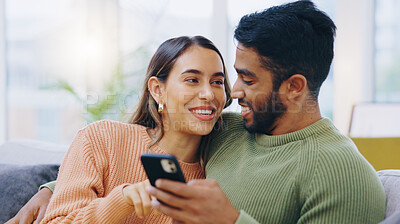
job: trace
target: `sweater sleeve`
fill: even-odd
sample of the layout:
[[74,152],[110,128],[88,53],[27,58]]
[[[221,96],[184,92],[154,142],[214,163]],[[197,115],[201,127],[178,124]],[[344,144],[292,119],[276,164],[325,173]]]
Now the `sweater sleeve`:
[[103,177],[98,167],[94,158],[91,145],[85,135],[85,130],[80,130],[75,138],[61,166],[57,180],[57,186],[47,209],[45,217],[41,223],[118,223],[133,212],[133,207],[124,200],[122,191],[125,184],[120,185],[116,187],[104,197]]
[[334,224],[339,223],[378,223],[384,219],[386,205],[383,187],[375,171],[365,159],[353,148],[336,149],[335,152],[327,150],[321,153],[318,157],[312,179],[304,190],[303,205],[300,211],[300,217],[297,223],[307,224],[316,223],[330,223]]
[[53,181],[46,183],[42,185],[39,187],[39,191],[44,188],[46,188],[53,192],[54,192],[55,187],[56,185],[56,181]]
[[236,224],[259,224],[259,222],[257,221],[252,217],[244,211],[242,210],[240,210],[240,213],[238,218],[235,223]]

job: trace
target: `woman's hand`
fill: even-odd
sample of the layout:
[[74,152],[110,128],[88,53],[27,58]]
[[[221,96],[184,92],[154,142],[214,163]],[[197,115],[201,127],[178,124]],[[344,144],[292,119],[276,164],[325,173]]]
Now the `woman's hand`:
[[32,223],[36,219],[35,223],[40,223],[40,222],[44,217],[44,215],[50,200],[53,193],[47,188],[43,188],[30,199],[20,210],[17,214],[16,216],[9,220],[6,224]]
[[[151,200],[156,200],[155,198],[150,196],[145,190],[146,187],[151,185],[150,184],[149,180],[145,180],[145,181],[138,183],[129,185],[123,188],[123,194],[124,198],[128,203],[129,204],[134,206],[136,214],[141,218],[150,214],[151,208]],[[155,215],[156,215],[160,213],[155,213]]]

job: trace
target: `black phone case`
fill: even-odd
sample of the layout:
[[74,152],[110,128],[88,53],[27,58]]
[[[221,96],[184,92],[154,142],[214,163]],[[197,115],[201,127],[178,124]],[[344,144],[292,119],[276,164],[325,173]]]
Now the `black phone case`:
[[[166,179],[183,182],[184,183],[186,182],[182,172],[179,164],[177,160],[174,156],[170,155],[154,154],[142,154],[141,157],[142,164],[145,170],[150,182],[152,186],[155,186],[155,181],[158,179]],[[165,172],[161,164],[161,159],[166,159],[172,161],[175,165],[177,169],[176,172],[171,173]]]

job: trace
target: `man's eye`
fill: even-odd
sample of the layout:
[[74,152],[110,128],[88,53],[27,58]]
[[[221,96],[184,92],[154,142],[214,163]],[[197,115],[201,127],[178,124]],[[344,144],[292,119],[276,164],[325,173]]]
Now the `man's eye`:
[[242,79],[243,83],[247,84],[248,85],[253,83],[251,82],[253,81],[249,80],[250,81]]

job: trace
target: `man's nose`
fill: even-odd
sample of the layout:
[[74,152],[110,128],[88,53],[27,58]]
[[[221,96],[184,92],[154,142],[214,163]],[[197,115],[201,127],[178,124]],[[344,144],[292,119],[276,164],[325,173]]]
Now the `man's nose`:
[[237,79],[234,84],[231,92],[231,97],[237,99],[235,98],[239,99],[244,98],[245,94],[243,90],[242,84],[241,84],[239,79]]

